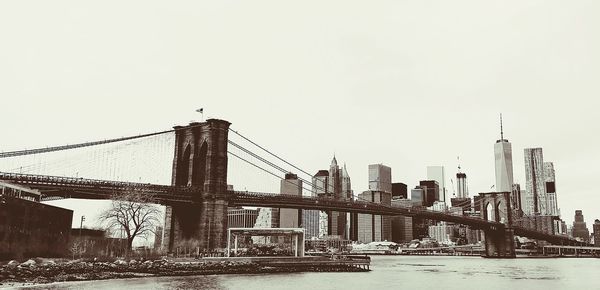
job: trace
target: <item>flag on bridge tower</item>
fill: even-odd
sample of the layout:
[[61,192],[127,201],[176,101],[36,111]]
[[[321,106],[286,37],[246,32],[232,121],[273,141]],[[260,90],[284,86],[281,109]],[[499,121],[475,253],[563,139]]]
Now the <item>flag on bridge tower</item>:
[[200,108],[195,111],[201,113],[202,117],[202,120],[200,121],[204,121],[203,112],[203,108]]

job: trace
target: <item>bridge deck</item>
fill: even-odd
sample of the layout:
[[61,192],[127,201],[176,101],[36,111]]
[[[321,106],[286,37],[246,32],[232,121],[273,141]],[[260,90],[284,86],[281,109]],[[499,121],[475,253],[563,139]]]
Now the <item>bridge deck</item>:
[[[23,185],[39,190],[45,200],[60,198],[108,199],[130,192],[140,192],[150,195],[157,203],[168,204],[194,203],[201,201],[201,189],[196,187],[188,187],[102,180],[66,177],[8,173],[0,172],[0,180],[12,183]],[[490,230],[503,230],[505,225],[498,222],[484,220],[479,218],[467,217],[412,207],[394,207],[385,205],[354,200],[337,200],[319,197],[309,197],[240,191],[231,191],[223,196],[228,200],[230,206],[246,206],[301,209],[329,210],[367,214],[408,216],[440,221],[445,221],[467,225],[477,229]],[[565,244],[586,245],[564,236],[559,236],[520,227],[513,227],[516,235],[548,241],[555,244]]]

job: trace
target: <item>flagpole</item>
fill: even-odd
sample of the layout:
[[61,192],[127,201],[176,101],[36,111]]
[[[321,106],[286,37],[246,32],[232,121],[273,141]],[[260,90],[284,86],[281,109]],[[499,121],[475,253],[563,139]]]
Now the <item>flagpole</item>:
[[201,113],[201,122],[204,122],[204,119],[203,108],[199,108],[201,109],[198,109],[195,111]]

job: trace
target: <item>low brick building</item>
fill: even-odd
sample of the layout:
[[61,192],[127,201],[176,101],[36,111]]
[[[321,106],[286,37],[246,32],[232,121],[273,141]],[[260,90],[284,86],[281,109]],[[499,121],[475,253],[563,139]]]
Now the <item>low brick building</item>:
[[73,212],[70,210],[52,206],[30,200],[8,195],[0,195],[0,260],[19,259],[33,257],[60,257],[67,256]]
[[127,239],[121,238],[113,238],[108,236],[105,230],[72,228],[71,233],[71,241],[69,249],[70,249],[72,255],[88,257],[111,256],[122,256],[127,250],[128,245],[127,243]]

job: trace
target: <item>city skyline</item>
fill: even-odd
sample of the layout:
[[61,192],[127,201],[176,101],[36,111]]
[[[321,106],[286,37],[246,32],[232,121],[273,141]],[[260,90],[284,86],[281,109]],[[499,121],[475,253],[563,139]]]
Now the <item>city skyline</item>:
[[[429,163],[454,168],[459,154],[463,171],[468,173],[470,196],[487,191],[495,183],[493,145],[497,137],[497,116],[503,112],[505,129],[513,147],[514,182],[525,186],[523,149],[539,146],[551,157],[559,179],[559,203],[563,218],[570,224],[576,209],[585,211],[587,224],[592,225],[600,201],[591,182],[600,172],[594,165],[600,158],[594,133],[600,131],[600,118],[595,112],[599,90],[595,83],[600,60],[596,53],[600,40],[595,28],[597,7],[590,7],[535,1],[526,6],[459,2],[444,3],[435,11],[423,3],[391,3],[369,6],[348,3],[343,14],[338,13],[339,4],[307,5],[296,9],[295,13],[269,14],[272,3],[259,2],[233,10],[224,4],[206,3],[191,7],[175,4],[167,9],[155,2],[148,2],[138,14],[139,5],[125,5],[119,12],[77,4],[69,12],[47,3],[36,11],[19,2],[3,3],[0,12],[7,44],[0,48],[1,55],[7,55],[0,72],[3,82],[0,92],[7,100],[0,121],[5,125],[0,151],[51,146],[150,132],[202,119],[195,110],[203,106],[205,116],[231,120],[232,126],[302,167],[316,171],[335,153],[346,162],[356,193],[368,188],[367,164],[382,163],[392,167],[392,182],[405,182],[410,189],[425,178],[423,171]],[[158,14],[166,21],[159,25],[153,23]],[[132,24],[129,14],[139,15],[139,20]],[[69,13],[87,15],[80,19]],[[106,24],[106,15],[115,16]],[[192,18],[186,12],[197,11]]]

